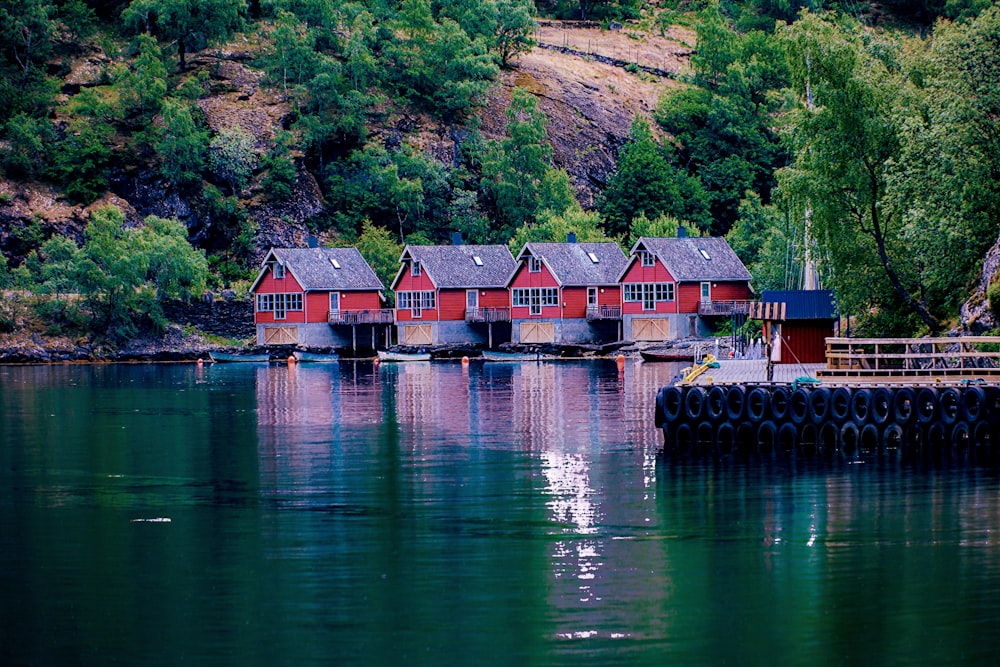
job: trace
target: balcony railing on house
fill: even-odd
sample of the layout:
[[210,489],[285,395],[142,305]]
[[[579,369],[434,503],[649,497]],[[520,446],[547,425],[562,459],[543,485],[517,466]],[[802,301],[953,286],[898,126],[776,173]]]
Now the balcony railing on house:
[[622,310],[620,306],[601,305],[599,306],[588,306],[585,318],[589,321],[610,320],[622,320]]
[[509,322],[511,319],[510,308],[467,308],[465,318],[467,322],[483,323],[502,322]]
[[750,312],[751,304],[756,302],[748,300],[732,300],[728,301],[698,301],[698,314],[701,316],[730,316],[736,314],[748,315]]
[[375,309],[371,310],[337,310],[329,311],[328,316],[328,323],[331,325],[350,325],[373,324],[393,324],[395,321],[395,311],[392,309]]

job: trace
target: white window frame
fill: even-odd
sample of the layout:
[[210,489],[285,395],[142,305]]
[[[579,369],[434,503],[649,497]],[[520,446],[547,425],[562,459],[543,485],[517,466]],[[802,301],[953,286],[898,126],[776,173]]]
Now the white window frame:
[[529,273],[540,273],[542,269],[542,263],[541,259],[533,256],[529,256],[528,261],[528,269]]
[[597,307],[599,303],[598,292],[598,287],[587,287],[587,302],[588,308],[592,308]]
[[421,274],[421,269],[420,262],[414,259],[411,263],[411,276],[415,277],[419,277]]
[[650,267],[655,266],[655,259],[652,253],[646,250],[637,251],[640,256],[641,262],[641,266],[646,267]]
[[479,289],[470,289],[466,291],[466,309],[479,309]]
[[341,295],[339,292],[329,292],[329,310],[332,312],[340,312]]
[[711,293],[711,282],[706,281],[700,283],[700,300],[704,302],[712,302]]

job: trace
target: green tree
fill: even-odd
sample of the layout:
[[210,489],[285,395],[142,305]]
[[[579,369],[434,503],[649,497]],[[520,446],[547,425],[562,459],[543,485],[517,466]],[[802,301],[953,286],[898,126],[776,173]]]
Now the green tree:
[[565,242],[570,233],[575,234],[578,242],[605,242],[610,240],[601,227],[601,216],[595,211],[585,212],[579,206],[557,214],[547,210],[540,214],[537,223],[523,225],[517,229],[508,244],[515,255],[529,242]]
[[192,115],[192,106],[185,104],[167,100],[163,110],[163,130],[154,147],[161,160],[159,171],[162,175],[176,185],[185,185],[200,181],[208,145],[209,131],[199,127]]
[[539,199],[543,181],[551,168],[552,148],[548,140],[545,115],[538,109],[538,99],[524,89],[514,88],[511,103],[506,112],[508,138],[490,144],[483,166],[484,188],[492,198],[501,227],[498,231],[498,238],[509,238],[514,229],[533,222],[539,206]]
[[361,232],[356,244],[358,250],[388,290],[399,267],[399,259],[402,253],[403,245],[395,241],[392,234],[387,229],[374,225],[369,219],[363,221]]
[[654,218],[667,215],[691,221],[701,230],[709,227],[708,199],[699,181],[683,172],[667,160],[647,121],[638,116],[633,123],[629,142],[621,151],[616,168],[600,197],[599,208],[604,216],[610,233],[618,235],[627,234],[634,219],[641,215]]
[[315,50],[315,35],[293,14],[282,10],[278,15],[269,42],[270,48],[261,58],[264,68],[272,82],[281,87],[285,100],[291,99],[291,88],[309,82],[316,75],[318,56]]
[[48,151],[47,146],[53,141],[54,133],[51,121],[45,118],[34,118],[22,112],[8,122],[5,129],[6,149],[2,151],[0,161],[8,177],[32,177],[41,173],[44,167]]
[[160,47],[152,37],[144,34],[139,36],[136,45],[138,53],[131,67],[127,68],[115,81],[114,89],[117,93],[126,113],[135,113],[145,120],[158,112],[167,91],[167,69],[163,62]]
[[247,9],[246,0],[133,0],[122,13],[122,19],[125,25],[135,33],[145,32],[155,36],[162,41],[177,44],[179,67],[182,72],[186,69],[186,53],[198,50],[201,38],[210,42],[226,39],[242,26],[243,17]]
[[[875,35],[837,24],[825,16],[809,15],[782,31],[789,47],[798,94],[805,95],[807,81],[816,98],[815,108],[805,106],[788,115],[789,132],[795,155],[795,167],[781,172],[782,189],[810,207],[817,237],[826,245],[834,262],[839,304],[850,312],[861,313],[877,308],[886,319],[905,320],[899,306],[917,318],[928,331],[935,332],[941,327],[929,307],[918,270],[899,232],[904,220],[903,210],[892,199],[889,186],[890,175],[901,155],[900,110],[911,104],[906,76],[900,69],[898,46],[886,35]],[[872,278],[881,279],[882,285],[872,284]],[[873,275],[874,265],[881,271]]]
[[254,138],[240,126],[234,126],[222,130],[209,143],[209,164],[216,177],[225,182],[231,187],[233,195],[236,196],[246,188],[259,161],[259,157],[255,151]]
[[283,130],[275,134],[274,145],[262,161],[262,167],[266,173],[262,184],[265,191],[272,199],[279,201],[287,200],[292,194],[296,179],[296,168],[291,155],[294,138],[291,132]]
[[55,28],[50,18],[53,8],[50,3],[42,0],[0,0],[0,122],[20,112],[39,116],[55,91],[47,84],[43,65],[51,55]]
[[123,340],[135,335],[143,325],[161,326],[165,323],[158,299],[181,296],[186,293],[198,293],[207,277],[207,266],[203,253],[192,248],[186,239],[186,229],[178,221],[149,218],[141,228],[123,229],[124,217],[119,208],[107,206],[95,209],[85,232],[85,242],[78,259],[76,281],[94,318],[93,324],[97,330],[114,340]]
[[68,196],[81,203],[89,203],[107,191],[112,154],[111,141],[113,131],[110,126],[87,118],[76,118],[69,123],[63,135],[56,143],[48,170],[49,175],[55,180],[63,185]]

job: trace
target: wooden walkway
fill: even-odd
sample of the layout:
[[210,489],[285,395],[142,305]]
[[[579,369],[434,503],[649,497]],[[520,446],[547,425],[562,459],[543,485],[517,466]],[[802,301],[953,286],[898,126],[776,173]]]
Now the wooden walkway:
[[1000,337],[961,337],[868,339],[844,338],[827,338],[827,363],[799,364],[775,364],[769,380],[767,360],[719,360],[719,369],[709,368],[686,385],[781,384],[790,384],[799,378],[807,377],[819,380],[823,385],[944,385],[979,384],[1000,385]]
[[[693,385],[764,384],[768,382],[767,375],[767,360],[720,360],[718,369],[710,368],[697,377],[689,384]],[[771,382],[782,384],[791,384],[796,378],[805,377],[816,378],[817,371],[826,367],[826,364],[778,364],[773,366],[773,376]]]

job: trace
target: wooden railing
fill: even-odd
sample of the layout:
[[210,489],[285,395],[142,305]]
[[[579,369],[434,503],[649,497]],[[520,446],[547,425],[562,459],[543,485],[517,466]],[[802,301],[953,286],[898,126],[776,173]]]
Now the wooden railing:
[[610,320],[622,320],[622,309],[620,306],[601,305],[597,306],[587,306],[586,317],[587,321]]
[[511,313],[509,308],[466,308],[465,320],[468,322],[480,322],[484,323],[499,322],[507,322],[511,321]]
[[395,311],[392,309],[374,309],[372,310],[337,310],[329,311],[328,316],[328,323],[332,325],[386,324],[393,324],[395,321]]
[[827,368],[837,374],[878,375],[924,375],[942,371],[951,372],[969,369],[1000,369],[1000,337],[988,336],[967,336],[961,337],[913,338],[826,338]]
[[727,301],[698,301],[698,314],[701,316],[729,316],[735,314],[749,314],[753,302],[748,300],[731,300]]

